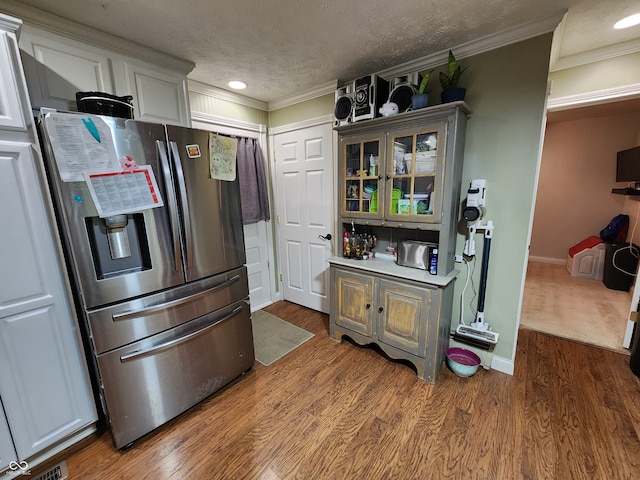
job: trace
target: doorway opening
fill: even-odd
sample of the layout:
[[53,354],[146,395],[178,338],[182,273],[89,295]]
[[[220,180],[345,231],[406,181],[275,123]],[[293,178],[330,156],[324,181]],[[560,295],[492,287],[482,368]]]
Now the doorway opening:
[[640,98],[609,103],[548,112],[532,231],[529,262],[525,284],[520,328],[530,329],[613,350],[628,353],[622,346],[633,293],[608,289],[602,281],[572,277],[565,266],[569,248],[587,237],[598,234],[616,214],[624,213],[630,216],[630,226],[627,240],[637,244],[640,238],[640,228],[634,229],[640,213],[640,200],[612,193],[612,188],[627,186],[615,183],[617,151],[640,145]]

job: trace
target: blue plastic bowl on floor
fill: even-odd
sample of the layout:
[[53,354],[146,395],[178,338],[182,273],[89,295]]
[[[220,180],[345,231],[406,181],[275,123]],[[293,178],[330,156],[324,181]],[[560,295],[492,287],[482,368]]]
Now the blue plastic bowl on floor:
[[478,368],[481,363],[481,360],[479,356],[470,350],[458,347],[451,347],[446,350],[447,363],[450,369],[457,375],[461,377],[468,377],[473,375],[477,372]]

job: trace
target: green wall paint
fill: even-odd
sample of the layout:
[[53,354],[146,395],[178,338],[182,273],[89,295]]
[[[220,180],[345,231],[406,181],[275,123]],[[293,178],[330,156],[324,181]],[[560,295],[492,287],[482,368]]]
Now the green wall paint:
[[333,114],[333,110],[335,101],[335,94],[329,94],[314,99],[270,112],[269,117],[269,127],[276,127],[290,124],[326,115]]
[[[487,201],[485,218],[493,221],[495,225],[490,255],[485,306],[485,320],[502,335],[494,353],[501,357],[512,359],[528,250],[530,220],[532,215],[543,120],[545,113],[545,99],[552,34],[548,34],[465,59],[460,62],[470,67],[462,77],[461,85],[467,87],[467,102],[473,112],[467,124],[461,205],[466,196],[466,190],[472,178],[487,179]],[[460,310],[460,297],[466,273],[464,265],[460,265],[461,273],[456,282],[453,324],[457,326]],[[483,243],[482,235],[476,234],[477,264],[474,283],[478,286]],[[469,288],[465,295],[465,322],[474,321],[468,305],[472,295]],[[459,235],[457,252],[462,252],[465,236]],[[475,311],[477,299],[472,305]],[[461,223],[461,232],[466,225]]]
[[191,91],[189,91],[190,108],[192,112],[198,112],[256,124],[264,125],[268,125],[268,112],[258,109],[234,103],[207,95]]
[[[542,128],[544,115],[550,50],[552,35],[547,34],[468,58],[459,60],[463,67],[469,67],[462,77],[460,85],[467,88],[467,103],[473,111],[467,126],[462,185],[461,204],[466,197],[466,190],[472,178],[487,179],[487,198],[486,217],[495,223],[489,266],[485,307],[485,319],[501,336],[494,354],[507,359],[512,359],[525,272]],[[266,112],[209,98],[190,92],[192,110],[276,127],[331,114],[334,106],[334,95],[330,94],[305,102],[270,112],[265,120]],[[456,281],[452,325],[457,325],[460,313],[460,297],[466,273],[464,265],[460,265],[461,273]],[[483,243],[482,234],[476,234],[477,265],[474,276],[475,286],[479,285],[480,262]],[[473,295],[469,288],[465,295],[465,322],[474,321],[468,304]],[[439,85],[432,80],[430,104],[439,103]],[[458,252],[463,251],[466,223],[459,223]],[[474,311],[477,304],[476,299],[473,303]]]

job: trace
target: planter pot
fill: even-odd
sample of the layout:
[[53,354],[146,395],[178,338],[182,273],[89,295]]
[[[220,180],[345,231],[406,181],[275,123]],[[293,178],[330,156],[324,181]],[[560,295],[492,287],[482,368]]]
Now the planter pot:
[[465,97],[466,93],[466,88],[456,87],[458,88],[448,88],[442,91],[441,96],[442,103],[448,103],[458,101],[463,101]]
[[427,107],[428,103],[428,94],[416,94],[411,97],[412,105],[412,109],[414,110],[423,108]]

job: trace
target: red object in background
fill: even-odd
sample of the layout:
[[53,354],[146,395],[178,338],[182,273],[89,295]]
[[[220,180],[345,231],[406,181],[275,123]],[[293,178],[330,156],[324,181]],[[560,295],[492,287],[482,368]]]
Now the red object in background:
[[572,259],[575,254],[587,249],[591,248],[603,242],[601,238],[597,236],[591,236],[577,244],[573,246],[569,249],[569,255]]

